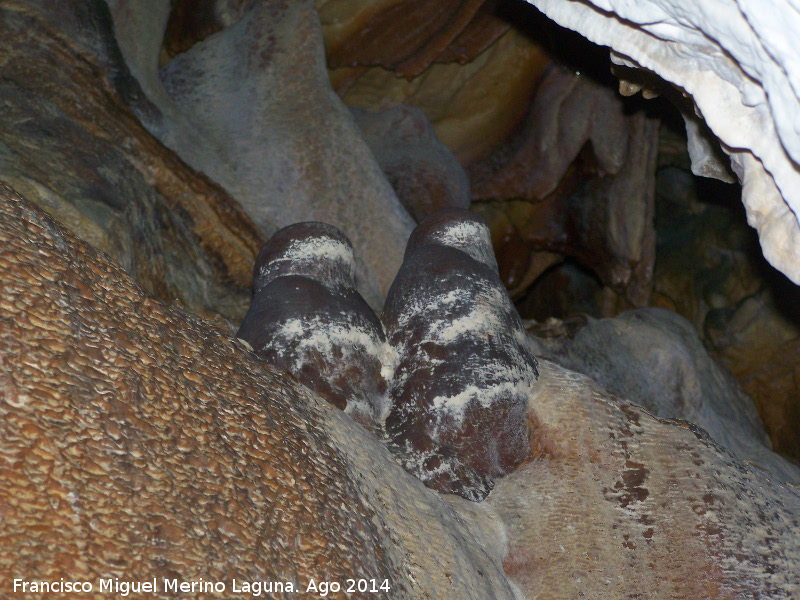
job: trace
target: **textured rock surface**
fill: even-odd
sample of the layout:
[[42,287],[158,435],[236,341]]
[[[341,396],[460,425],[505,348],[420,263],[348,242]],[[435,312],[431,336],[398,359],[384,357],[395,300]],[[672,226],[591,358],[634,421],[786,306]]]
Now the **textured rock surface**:
[[[1,187],[0,217],[0,417],[4,426],[0,444],[0,572],[35,580],[119,578],[123,580],[175,579],[228,582],[228,598],[240,596],[230,592],[230,579],[288,581],[305,586],[310,578],[344,581],[348,577],[389,578],[392,591],[372,598],[513,598],[498,565],[470,539],[469,533],[444,502],[405,473],[363,429],[283,375],[259,363],[239,344],[199,319],[155,301],[134,284],[123,271],[7,188]],[[11,594],[8,578],[1,583],[4,597]],[[96,588],[92,598],[107,597]]]
[[656,416],[686,420],[705,429],[715,441],[724,446],[742,460],[747,460],[781,479],[800,484],[800,470],[769,450],[769,442],[753,402],[729,373],[718,366],[707,353],[691,324],[677,314],[661,309],[641,309],[624,313],[612,319],[592,320],[576,334],[563,351],[557,354],[559,362],[569,369],[588,375],[617,396],[638,403]]
[[781,276],[766,263],[761,255],[756,232],[747,225],[743,210],[739,202],[741,189],[705,179],[698,179],[688,171],[688,166],[669,164],[659,169],[657,177],[656,226],[658,243],[656,247],[657,261],[654,278],[654,304],[678,312],[690,321],[698,331],[703,332],[709,312],[732,308],[764,286],[771,272]]
[[[798,597],[798,490],[752,464],[740,463],[691,426],[658,419],[622,403],[586,378],[545,362],[541,387],[531,400],[534,460],[506,476],[484,504],[438,497],[402,471],[383,447],[339,412],[255,360],[241,346],[203,321],[151,299],[115,266],[4,189],[0,229],[0,562],[1,573],[18,570],[33,578],[85,577],[278,578],[389,576],[393,598],[511,598],[498,566],[500,559],[528,597],[753,597]],[[0,116],[0,173],[134,273],[146,290],[200,312],[229,310],[228,280],[236,281],[241,299],[260,235],[223,192],[156,145],[132,118],[125,103],[152,129],[230,165],[226,150],[175,105],[156,76],[161,33],[172,3],[109,0],[128,59],[144,89],[131,78],[118,55],[102,5],[89,2],[4,3],[1,78],[7,116]],[[432,119],[471,161],[520,123],[536,78],[527,75],[548,63],[516,34],[507,35],[466,69],[490,65],[476,80],[449,75],[452,65],[431,65],[432,80],[454,99]],[[762,329],[750,319],[761,312],[754,297],[707,329],[752,346]],[[788,339],[769,353],[770,369],[756,370],[754,380],[798,381],[794,359],[796,348]],[[401,82],[423,105],[435,96],[430,88]],[[395,74],[363,69],[364,83],[394,80]],[[163,270],[189,278],[183,300]],[[771,335],[783,341],[784,324],[769,320]],[[229,26],[243,15],[235,11],[213,22]],[[137,244],[142,233],[162,235],[162,242]],[[647,386],[636,382],[623,393],[647,393]],[[493,84],[503,97],[486,102]],[[1,581],[0,596],[11,595]]]
[[264,239],[236,202],[214,183],[190,169],[171,152],[156,142],[121,101],[120,96],[135,96],[137,88],[126,69],[112,38],[110,16],[103,2],[57,3],[27,2],[22,5],[3,5],[0,9],[4,32],[0,44],[4,60],[0,66],[0,97],[4,107],[0,115],[0,176],[83,238],[113,258],[150,293],[168,302],[178,301],[189,310],[210,315],[217,312],[234,322],[240,320],[247,308],[250,267]]
[[505,33],[475,59],[464,65],[454,63],[433,65],[412,80],[400,79],[394,72],[378,67],[337,68],[330,73],[332,84],[346,104],[368,110],[379,111],[401,104],[421,108],[429,118],[438,137],[453,153],[463,166],[482,156],[507,137],[524,118],[536,85],[550,61],[543,49],[522,32],[511,29]]
[[799,487],[783,484],[761,470],[741,463],[697,428],[684,422],[658,419],[639,408],[618,400],[585,376],[564,369],[547,361],[540,361],[541,378],[531,399],[532,441],[537,458],[501,480],[484,505],[489,515],[497,515],[505,521],[508,545],[503,567],[527,597],[551,600],[581,598],[697,598],[720,599],[759,597],[787,599],[800,595],[800,539],[797,534],[800,505]]
[[471,198],[469,181],[464,170],[449,150],[438,140],[429,120],[420,109],[407,106],[397,106],[378,113],[367,111],[353,107],[351,111],[364,138],[378,163],[406,209],[417,222],[436,210],[453,207],[469,209]]
[[84,578],[271,579],[307,582],[309,577],[387,576],[392,582],[391,598],[515,598],[495,562],[500,560],[525,597],[573,598],[581,594],[624,599],[647,589],[649,597],[749,597],[790,598],[800,593],[799,491],[737,460],[688,423],[658,419],[613,397],[588,378],[543,361],[540,381],[529,402],[534,460],[502,479],[484,504],[472,504],[451,496],[446,502],[404,473],[380,444],[341,413],[253,359],[243,347],[199,319],[151,299],[118,268],[35,208],[3,187],[0,220],[0,411],[4,428],[0,444],[0,566],[4,573],[19,573],[32,579]]
[[199,43],[157,71],[161,37],[169,13],[170,1],[154,3],[122,0],[112,8],[117,36],[126,60],[150,101],[161,111],[158,120],[140,111],[136,112],[152,133],[191,165],[209,175],[235,197],[266,235],[273,232],[271,223],[281,227],[298,221],[317,220],[339,226],[352,241],[360,260],[357,273],[359,289],[372,306],[379,307],[402,258],[403,247],[413,225],[358,132],[351,115],[331,89],[326,70],[320,27],[312,2],[257,2],[235,23]]
[[657,179],[656,226],[658,240],[653,303],[677,312],[692,322],[712,355],[731,371],[754,402],[775,450],[796,460],[800,458],[800,382],[795,373],[797,362],[796,347],[800,338],[800,289],[766,262],[761,253],[756,232],[747,225],[743,207],[739,203],[740,188],[692,176],[681,158],[685,151],[668,159],[669,150],[664,149],[658,161],[668,161],[659,171]]
[[798,290],[794,288],[776,299],[767,291],[746,298],[733,309],[710,312],[706,327],[707,344],[715,357],[733,373],[756,404],[775,451],[789,456],[797,461],[800,457],[800,319],[798,315]]
[[[575,30],[594,42],[613,48],[615,62],[627,66],[644,68],[655,72],[690,95],[699,114],[730,156],[732,166],[743,185],[743,202],[747,210],[749,223],[758,230],[765,258],[795,282],[800,284],[800,134],[800,84],[800,63],[795,58],[794,46],[800,18],[795,7],[785,0],[770,3],[768,11],[756,0],[718,0],[710,4],[685,1],[647,0],[635,3],[624,0],[592,0],[584,2],[564,2],[560,0],[528,0],[559,24]],[[693,148],[709,147],[704,142],[694,139]],[[699,129],[690,122],[687,131],[692,136]],[[706,158],[701,151],[695,158]]]

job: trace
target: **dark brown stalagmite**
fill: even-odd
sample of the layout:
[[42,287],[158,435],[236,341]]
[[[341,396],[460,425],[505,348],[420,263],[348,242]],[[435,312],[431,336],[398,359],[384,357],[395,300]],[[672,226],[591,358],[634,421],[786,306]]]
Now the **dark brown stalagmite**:
[[257,355],[273,365],[289,372],[328,401],[366,423],[372,422],[381,411],[385,389],[382,366],[386,346],[384,332],[379,318],[355,289],[355,262],[351,243],[336,227],[322,223],[305,221],[277,231],[260,251],[254,269],[254,298],[237,334],[254,348]]
[[477,501],[486,497],[493,485],[493,479],[507,474],[528,457],[529,439],[526,413],[528,397],[537,376],[536,361],[526,344],[526,336],[518,315],[499,278],[486,224],[469,210],[451,209],[430,214],[412,233],[401,269],[391,288],[382,317],[389,342],[398,354],[398,363],[389,386],[391,408],[385,424],[391,440],[406,454],[401,454],[407,469],[432,488]]

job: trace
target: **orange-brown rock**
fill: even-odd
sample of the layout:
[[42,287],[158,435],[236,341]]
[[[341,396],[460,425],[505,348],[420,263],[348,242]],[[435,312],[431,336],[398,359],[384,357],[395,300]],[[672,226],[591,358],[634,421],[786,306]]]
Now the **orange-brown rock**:
[[509,24],[496,17],[491,11],[496,3],[483,0],[449,0],[445,2],[434,0],[384,0],[380,2],[364,2],[357,4],[340,0],[317,2],[325,33],[328,61],[331,68],[362,66],[383,66],[401,77],[412,78],[418,76],[434,62],[467,62],[488,46],[508,28]]
[[[29,581],[92,581],[95,589],[81,598],[106,598],[98,579],[145,581],[157,578],[159,598],[174,597],[163,588],[163,579],[224,581],[227,593],[193,595],[198,598],[239,598],[231,589],[231,580],[292,582],[304,592],[310,579],[345,582],[347,578],[387,579],[392,591],[375,594],[332,594],[336,598],[513,598],[496,562],[476,545],[445,503],[401,470],[386,451],[361,428],[283,374],[264,366],[240,344],[200,319],[154,300],[132,282],[124,271],[4,185],[0,187],[0,541],[1,596],[43,599],[47,594],[13,594],[11,576]],[[295,598],[305,594],[275,593],[270,598]]]
[[468,63],[489,47],[513,25],[513,20],[503,14],[503,8],[510,4],[504,0],[485,0],[477,10],[468,24],[447,46],[436,58],[435,62],[440,63],[457,62],[463,64]]
[[755,402],[775,450],[796,460],[800,459],[800,359],[800,323],[797,312],[798,291],[786,281],[781,291],[782,297],[776,299],[767,290],[746,298],[734,309],[710,312],[705,329],[709,345],[718,359],[729,368]]
[[423,110],[430,120],[438,137],[455,155],[461,164],[465,165],[487,153],[506,138],[524,118],[529,107],[533,91],[550,61],[541,47],[519,30],[510,29],[482,53],[465,65],[454,63],[432,65],[420,75],[409,81],[382,67],[347,67],[330,71],[331,82],[346,104],[373,111],[383,110],[401,104],[411,105]]
[[4,24],[0,50],[6,58],[0,66],[0,95],[4,107],[0,119],[0,175],[86,240],[116,260],[151,294],[168,301],[178,301],[193,312],[218,313],[237,322],[247,309],[252,263],[264,238],[234,200],[212,181],[189,168],[174,154],[155,140],[121,100],[120,94],[136,99],[137,88],[107,32],[111,21],[104,2],[83,3],[78,9],[57,11],[33,2],[0,8]]

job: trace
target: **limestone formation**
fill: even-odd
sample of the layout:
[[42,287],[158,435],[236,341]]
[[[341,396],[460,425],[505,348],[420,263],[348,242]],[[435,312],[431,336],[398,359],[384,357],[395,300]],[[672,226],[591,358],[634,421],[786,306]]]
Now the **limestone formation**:
[[352,107],[351,111],[364,138],[378,163],[403,204],[415,221],[420,222],[428,215],[437,210],[453,207],[469,209],[471,198],[469,180],[464,170],[449,150],[438,139],[427,117],[420,109],[402,105],[376,113]]
[[91,581],[94,590],[81,598],[108,598],[98,580],[158,581],[157,599],[175,597],[164,586],[164,580],[223,582],[225,593],[194,595],[198,598],[238,599],[231,582],[289,582],[304,593],[268,593],[271,598],[303,598],[310,580],[346,582],[347,578],[388,580],[390,591],[329,595],[334,598],[514,598],[496,557],[484,552],[449,506],[406,473],[365,430],[286,376],[261,363],[242,345],[200,319],[153,299],[106,257],[84,243],[4,185],[0,189],[0,573],[3,598],[44,598],[43,594],[14,594],[11,577],[32,581]]
[[752,400],[728,372],[715,363],[706,351],[691,324],[682,317],[670,311],[649,308],[626,312],[612,319],[591,320],[556,356],[565,367],[588,375],[615,395],[636,402],[658,417],[683,419],[704,428],[714,440],[725,447],[740,459],[748,461],[778,478],[800,485],[800,470],[770,450],[770,443]]
[[758,230],[764,257],[796,283],[800,283],[800,136],[800,96],[797,84],[800,68],[793,49],[800,20],[796,8],[786,0],[771,2],[767,11],[761,2],[742,0],[713,2],[713,8],[690,0],[670,2],[664,0],[563,2],[559,0],[528,0],[560,25],[573,29],[594,42],[612,48],[612,60],[619,65],[652,71],[690,96],[695,106],[685,113],[694,162],[700,174],[714,174],[716,169],[708,167],[709,154],[718,142],[699,139],[697,119],[702,119],[730,157],[731,167],[743,185],[743,202],[748,212],[748,222]]
[[518,268],[501,266],[513,295],[520,294],[554,262],[535,255],[541,252],[573,257],[635,306],[646,306],[650,297],[655,250],[653,215],[658,122],[638,107],[622,101],[616,91],[595,81],[588,75],[577,75],[562,67],[553,67],[541,80],[524,127],[514,136],[484,160],[473,163],[469,169],[476,210],[486,215],[488,221],[502,229],[505,221],[511,225],[511,235],[505,238],[502,231],[492,231],[500,257],[521,263]]
[[332,84],[347,105],[373,111],[381,111],[402,104],[422,109],[431,122],[438,137],[463,165],[484,156],[511,133],[524,118],[536,85],[551,63],[543,48],[521,32],[509,29],[476,58],[463,66],[457,63],[434,64],[412,80],[397,77],[395,73],[380,67],[339,68],[329,72]]
[[800,338],[800,288],[767,263],[761,254],[757,233],[746,224],[738,186],[726,185],[707,179],[698,180],[689,173],[685,149],[680,154],[669,156],[670,150],[660,152],[659,163],[667,163],[660,168],[657,177],[656,225],[658,242],[656,250],[658,258],[654,276],[654,304],[679,313],[692,323],[712,356],[731,371],[755,404],[775,451],[796,460],[800,457],[800,381],[795,374],[798,364],[797,349]]
[[355,289],[355,262],[351,243],[337,228],[323,223],[311,222],[292,225],[275,233],[260,252],[254,268],[254,298],[236,336],[249,343],[258,356],[274,366],[289,372],[329,402],[366,424],[374,423],[383,411],[386,386],[383,370],[387,348],[383,327],[378,317]]
[[160,44],[172,2],[165,0],[154,3],[137,0],[120,0],[112,5],[116,35],[124,57],[150,103],[160,112],[156,119],[132,106],[149,131],[193,167],[209,175],[237,199],[266,236],[273,232],[272,224],[282,227],[298,221],[318,220],[340,227],[353,242],[358,258],[357,281],[360,292],[374,308],[379,308],[402,258],[403,247],[413,225],[358,132],[351,115],[332,90],[327,74],[319,22],[311,0],[287,3],[278,0],[252,3],[238,21],[191,47],[158,70]]
[[[480,12],[486,0],[448,0],[444,2],[433,0],[383,0],[376,2],[343,2],[339,0],[321,0],[318,4],[322,21],[327,25],[326,46],[331,68],[380,65],[408,79],[420,74],[434,62],[447,62],[458,58],[463,62],[467,62],[507,29],[508,25],[487,18],[487,11]],[[397,39],[398,43],[385,44],[387,38]],[[453,53],[453,46],[461,50],[460,54]]]
[[555,600],[580,598],[749,598],[792,599],[800,595],[800,538],[796,535],[800,517],[800,489],[755,466],[743,463],[689,422],[658,418],[610,394],[590,379],[542,359],[540,380],[531,397],[532,444],[536,458],[501,480],[485,503],[485,519],[499,518],[504,522],[507,544],[503,567],[525,597]]
[[3,29],[0,51],[6,59],[0,65],[0,176],[84,239],[116,260],[145,290],[162,300],[179,303],[189,310],[209,316],[219,315],[238,323],[247,308],[251,264],[264,239],[242,208],[220,187],[185,164],[150,135],[123,101],[137,99],[138,87],[124,64],[112,35],[110,15],[105,4],[99,1],[77,2],[5,4],[0,7]]

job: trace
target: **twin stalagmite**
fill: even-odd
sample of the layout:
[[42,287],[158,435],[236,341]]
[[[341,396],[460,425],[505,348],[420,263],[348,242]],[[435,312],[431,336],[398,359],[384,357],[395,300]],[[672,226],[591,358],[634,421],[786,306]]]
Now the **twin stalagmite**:
[[382,435],[407,469],[433,489],[479,502],[492,490],[494,479],[511,471],[528,457],[530,448],[527,409],[529,393],[539,374],[519,317],[498,276],[488,228],[478,215],[464,209],[448,209],[432,214],[417,227],[409,239],[403,263],[391,287],[380,320],[355,290],[353,250],[347,238],[335,227],[320,223],[300,223],[280,230],[268,241],[257,258],[254,274],[254,299],[238,333],[264,360],[287,371],[330,402]]

